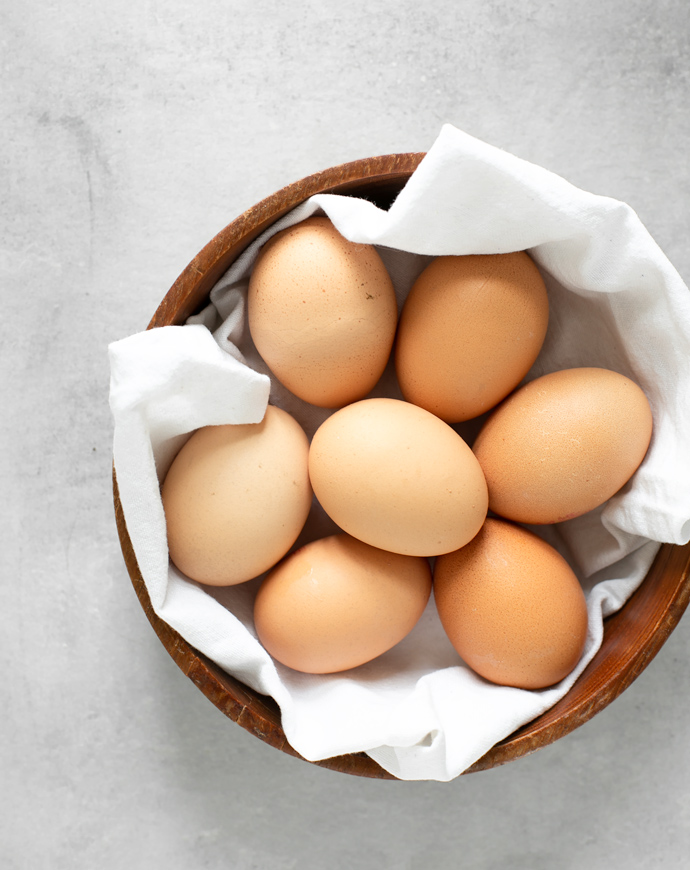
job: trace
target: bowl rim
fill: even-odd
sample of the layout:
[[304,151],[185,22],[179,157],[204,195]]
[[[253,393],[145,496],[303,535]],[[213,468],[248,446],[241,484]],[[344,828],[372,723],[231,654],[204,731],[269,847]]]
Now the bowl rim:
[[[493,747],[463,773],[487,770],[528,755],[578,728],[611,703],[641,674],[667,640],[690,602],[690,544],[682,545],[662,544],[646,577],[623,607],[604,620],[604,640],[596,655],[561,700]],[[185,267],[158,307],[146,329],[181,323],[199,308],[213,286],[239,254],[268,226],[315,193],[362,195],[400,190],[426,154],[410,152],[365,158],[334,166],[289,184],[243,212],[220,231]],[[113,466],[113,496],[117,528],[126,568],[143,610],[161,642],[178,666],[222,713],[261,740],[290,755],[307,761],[289,745],[282,728],[277,703],[242,684],[189,644],[154,612],[133,550],[119,496],[116,473]],[[380,779],[398,780],[362,751],[309,763],[344,773]]]

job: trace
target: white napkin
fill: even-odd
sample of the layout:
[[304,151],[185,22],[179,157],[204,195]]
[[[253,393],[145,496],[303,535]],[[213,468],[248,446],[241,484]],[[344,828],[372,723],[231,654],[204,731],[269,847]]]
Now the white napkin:
[[[618,609],[643,579],[662,541],[682,544],[690,540],[690,293],[628,205],[579,190],[556,175],[446,126],[388,212],[355,198],[319,194],[283,218],[247,249],[213,290],[209,306],[188,325],[148,331],[111,344],[111,407],[115,422],[114,461],[129,534],[156,613],[198,649],[255,690],[273,696],[281,707],[284,732],[293,747],[311,761],[363,749],[388,771],[403,779],[452,780],[494,745],[562,697],[602,642],[602,617]],[[631,482],[602,508],[558,526],[534,528],[569,560],[583,584],[588,598],[589,634],[584,655],[576,670],[559,685],[540,692],[492,686],[465,667],[443,634],[432,600],[414,631],[391,651],[364,666],[339,675],[303,675],[273,662],[256,640],[251,610],[258,580],[225,589],[208,589],[188,580],[169,565],[159,482],[189,432],[205,424],[258,422],[269,399],[295,415],[310,436],[329,412],[306,405],[269,378],[245,328],[246,283],[258,249],[275,231],[322,210],[349,240],[377,245],[391,273],[400,305],[429,256],[529,250],[547,280],[551,320],[543,350],[526,380],[554,370],[577,366],[613,368],[637,381],[651,400],[655,431],[648,455]],[[300,542],[335,530],[316,509]],[[399,395],[391,366],[372,395]],[[478,422],[456,427],[470,441]]]

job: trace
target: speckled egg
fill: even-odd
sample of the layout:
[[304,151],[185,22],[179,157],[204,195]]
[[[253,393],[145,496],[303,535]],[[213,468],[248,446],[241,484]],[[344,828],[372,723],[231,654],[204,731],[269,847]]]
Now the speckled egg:
[[466,664],[482,677],[494,683],[527,689],[540,689],[559,682],[573,670],[582,655],[587,635],[587,610],[584,594],[577,578],[563,557],[552,547],[530,531],[502,520],[488,518],[478,534],[465,548],[437,558],[434,571],[434,595],[442,625],[451,642]]
[[248,294],[248,319],[251,335],[257,349],[277,379],[297,397],[320,407],[335,408],[365,397],[381,377],[391,352],[397,323],[397,305],[391,278],[374,246],[353,243],[345,239],[326,217],[312,217],[275,235],[263,247],[252,271]]
[[353,668],[381,655],[400,641],[411,631],[425,609],[431,590],[431,571],[427,560],[393,553],[374,548],[345,534],[338,534],[315,541],[292,553],[270,572],[261,585],[255,602],[254,617],[259,640],[273,657],[289,667],[302,672],[324,674]]
[[534,380],[511,395],[490,415],[474,442],[473,449],[487,479],[490,509],[504,518],[531,524],[555,523],[581,515],[604,503],[630,479],[644,458],[652,436],[652,414],[648,400],[640,387],[622,374],[601,368],[576,368],[557,371]]
[[449,423],[464,421],[490,410],[518,385],[535,361],[545,338],[549,311],[546,287],[537,267],[526,252],[514,252],[505,254],[437,257],[420,275],[407,298],[401,315],[396,343],[395,362],[398,379],[404,398],[430,411]]

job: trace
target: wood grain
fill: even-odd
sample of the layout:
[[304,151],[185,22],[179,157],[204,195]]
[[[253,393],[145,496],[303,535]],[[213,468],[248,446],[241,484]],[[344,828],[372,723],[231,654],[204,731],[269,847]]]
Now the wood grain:
[[[671,634],[690,601],[690,544],[683,546],[663,545],[643,583],[623,608],[605,621],[602,647],[565,697],[549,710],[502,741],[465,772],[483,771],[529,754],[573,731],[618,697],[647,666]],[[300,203],[316,193],[337,193],[365,198],[386,209],[425,155],[412,153],[369,158],[337,166],[298,181],[258,203],[223,229],[192,261],[175,282],[156,311],[148,328],[179,324],[205,304],[209,291],[234,260],[263,230]],[[220,711],[258,738],[289,755],[302,758],[289,744],[282,729],[279,709],[273,699],[260,695],[229,675],[192,647],[154,613],[131,544],[118,493],[116,472],[113,468],[113,488],[116,522],[125,564],[143,610],[162,643],[179,667]],[[349,774],[382,779],[396,779],[362,752],[315,762],[319,766]]]

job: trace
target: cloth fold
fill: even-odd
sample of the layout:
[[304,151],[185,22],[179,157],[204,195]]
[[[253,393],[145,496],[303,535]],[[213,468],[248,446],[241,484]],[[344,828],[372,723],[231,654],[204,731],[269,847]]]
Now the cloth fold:
[[[360,198],[317,194],[273,225],[246,250],[212,290],[209,305],[186,325],[148,331],[111,344],[111,406],[115,424],[114,459],[123,510],[134,549],[156,613],[202,652],[255,690],[274,696],[280,707],[285,734],[293,747],[311,761],[362,749],[387,770],[402,779],[452,780],[495,744],[561,698],[602,643],[602,618],[620,607],[644,578],[661,542],[684,544],[690,539],[690,365],[690,296],[685,285],[628,205],[579,190],[563,179],[446,125],[388,212]],[[546,342],[526,381],[558,369],[580,366],[610,367],[635,380],[646,392],[654,413],[654,433],[648,454],[632,480],[600,509],[556,526],[532,527],[563,554],[580,578],[588,599],[589,633],[583,658],[573,673],[555,687],[535,692],[492,685],[476,676],[459,658],[443,633],[432,599],[413,632],[389,652],[362,667],[338,675],[301,675],[273,661],[257,641],[251,611],[259,580],[223,589],[204,588],[182,576],[168,561],[159,483],[188,433],[202,425],[259,422],[269,400],[296,416],[309,436],[330,412],[301,403],[273,378],[254,348],[246,323],[246,286],[257,251],[274,232],[319,212],[327,215],[342,234],[354,242],[376,244],[393,279],[400,307],[417,275],[434,255],[529,251],[543,274],[549,293],[550,319]],[[315,538],[335,530],[318,507],[308,522],[307,537]],[[391,365],[371,395],[400,396]],[[470,442],[479,421],[455,427]]]

